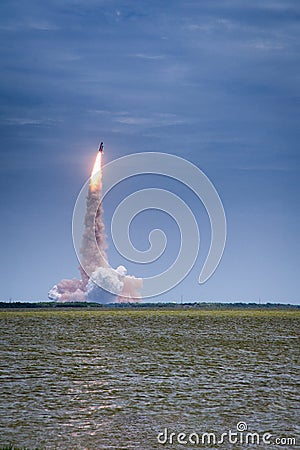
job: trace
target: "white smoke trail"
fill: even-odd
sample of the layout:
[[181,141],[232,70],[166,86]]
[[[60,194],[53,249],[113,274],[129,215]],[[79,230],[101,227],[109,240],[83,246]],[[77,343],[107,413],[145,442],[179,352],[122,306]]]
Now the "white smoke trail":
[[[97,268],[101,267],[105,268],[109,267],[106,254],[107,244],[105,231],[105,227],[103,219],[103,207],[101,202],[99,206],[99,200],[101,197],[102,184],[101,173],[101,159],[97,156],[95,165],[98,169],[91,178],[89,191],[87,196],[84,229],[80,251],[82,264],[87,270],[85,271],[80,265],[80,270],[84,288],[86,287],[90,276],[86,273],[93,273]],[[98,167],[96,166],[98,162]]]
[[132,276],[126,276],[126,270],[123,266],[119,266],[116,270],[110,267],[108,261],[106,253],[107,243],[103,218],[103,207],[100,201],[102,197],[102,182],[101,159],[101,153],[98,153],[92,173],[86,201],[86,209],[80,254],[80,259],[81,265],[79,268],[81,275],[81,280],[74,279],[70,280],[64,279],[52,288],[48,294],[49,298],[58,302],[85,301],[90,301],[102,303],[123,302],[135,302],[141,299],[140,291],[142,287],[142,279],[138,279]]

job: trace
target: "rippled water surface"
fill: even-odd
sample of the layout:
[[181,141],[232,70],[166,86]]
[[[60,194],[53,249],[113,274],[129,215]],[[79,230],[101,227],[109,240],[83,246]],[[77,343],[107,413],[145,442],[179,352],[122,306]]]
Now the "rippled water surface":
[[[28,311],[1,311],[1,356],[0,377],[1,387],[0,426],[1,432],[0,445],[10,442],[16,445],[42,449],[127,449],[150,450],[154,449],[221,448],[229,449],[268,448],[268,445],[222,444],[201,445],[185,444],[159,444],[156,436],[167,428],[167,433],[192,433],[214,432],[219,435],[231,429],[236,431],[237,422],[246,422],[249,431],[267,432],[277,437],[297,437],[299,410],[296,388],[299,364],[299,313],[291,311],[211,311],[183,310],[179,311],[133,310],[80,310]],[[272,449],[298,447],[273,445]]]

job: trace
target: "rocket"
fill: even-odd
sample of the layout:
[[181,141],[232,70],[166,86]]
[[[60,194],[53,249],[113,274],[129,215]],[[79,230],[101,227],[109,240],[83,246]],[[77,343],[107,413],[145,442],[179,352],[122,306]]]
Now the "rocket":
[[103,143],[104,142],[101,142],[99,148],[99,152],[102,153],[104,148]]

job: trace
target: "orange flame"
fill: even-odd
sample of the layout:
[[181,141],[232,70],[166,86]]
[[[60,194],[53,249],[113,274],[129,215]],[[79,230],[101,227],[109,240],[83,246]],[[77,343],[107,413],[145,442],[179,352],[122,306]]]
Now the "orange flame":
[[101,152],[98,152],[97,155],[92,171],[90,179],[90,190],[93,191],[99,190],[101,186],[102,175],[101,168],[102,160],[102,156]]

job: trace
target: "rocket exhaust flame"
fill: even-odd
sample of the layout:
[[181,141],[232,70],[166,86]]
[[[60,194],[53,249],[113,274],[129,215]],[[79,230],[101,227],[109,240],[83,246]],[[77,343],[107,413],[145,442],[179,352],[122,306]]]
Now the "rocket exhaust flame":
[[[86,200],[86,210],[82,240],[80,251],[82,264],[79,268],[81,275],[81,280],[74,279],[70,280],[63,279],[49,291],[48,296],[51,300],[55,300],[59,302],[86,301],[94,301],[102,303],[121,302],[136,302],[141,298],[140,294],[140,290],[142,286],[142,279],[138,279],[132,276],[126,276],[126,270],[123,266],[119,266],[116,270],[110,267],[106,253],[107,243],[103,218],[103,206],[100,202],[102,191],[102,152],[98,152],[91,174],[89,182],[89,188]],[[110,292],[117,292],[116,296]]]
[[98,152],[93,168],[91,173],[90,182],[90,190],[92,191],[96,191],[101,189],[102,177],[102,169],[101,171],[102,165],[102,153]]

